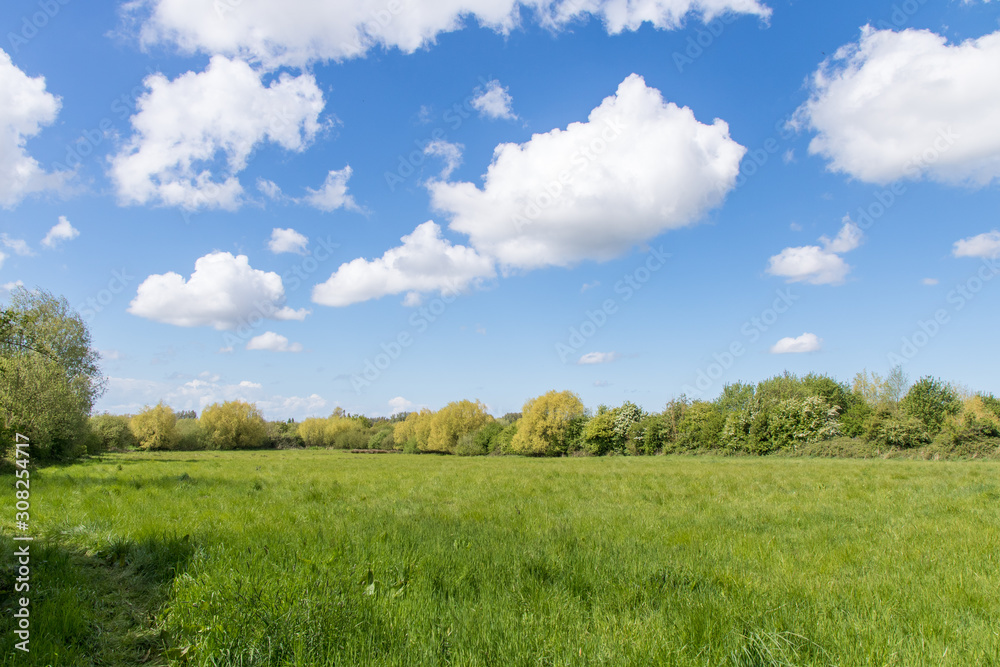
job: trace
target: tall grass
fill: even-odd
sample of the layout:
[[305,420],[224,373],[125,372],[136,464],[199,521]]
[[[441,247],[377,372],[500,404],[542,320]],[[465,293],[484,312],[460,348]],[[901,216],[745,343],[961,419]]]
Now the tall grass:
[[[134,664],[126,654],[157,662],[200,665],[1000,665],[1000,464],[956,462],[693,458],[528,459],[350,455],[336,451],[128,454],[35,474],[33,492],[36,525],[43,528],[46,547],[68,555],[63,563],[38,572],[35,617],[40,661],[61,650],[57,664]],[[94,590],[111,576],[141,607],[129,623],[112,623]],[[32,664],[13,654],[7,625],[0,645],[9,664]],[[92,639],[99,632],[121,637],[103,647]],[[88,559],[100,575],[78,575]]]

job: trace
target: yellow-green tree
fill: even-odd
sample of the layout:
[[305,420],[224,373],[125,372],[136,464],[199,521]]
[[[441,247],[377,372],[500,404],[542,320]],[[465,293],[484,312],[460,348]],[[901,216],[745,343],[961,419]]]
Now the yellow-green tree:
[[419,450],[427,450],[434,413],[427,408],[423,408],[418,412],[411,412],[404,421],[397,423],[394,428],[394,440],[404,446],[409,442]]
[[161,403],[152,407],[146,406],[140,413],[132,417],[130,424],[130,428],[138,443],[140,448],[148,450],[167,450],[174,449],[179,441],[179,435],[176,428],[176,416],[171,407]]
[[200,424],[212,448],[223,450],[260,448],[265,442],[267,435],[266,423],[255,404],[236,400],[213,404],[204,409],[200,418]]
[[523,407],[523,416],[511,444],[512,451],[524,455],[557,455],[566,452],[573,433],[574,425],[578,425],[585,412],[584,404],[575,393],[568,391],[558,392],[554,390],[526,402]]
[[305,445],[309,447],[317,447],[328,446],[325,437],[326,419],[322,418],[309,418],[298,424],[297,433],[302,439]]
[[463,400],[450,403],[435,414],[432,419],[426,448],[430,450],[454,452],[459,439],[466,434],[475,432],[494,419],[488,413],[485,405],[478,401]]

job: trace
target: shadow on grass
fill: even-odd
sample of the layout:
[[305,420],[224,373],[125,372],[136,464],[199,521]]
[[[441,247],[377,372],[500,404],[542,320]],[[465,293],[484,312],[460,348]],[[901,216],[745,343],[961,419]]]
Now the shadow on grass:
[[[137,540],[120,538],[91,550],[56,541],[39,539],[30,543],[30,591],[14,592],[17,574],[14,550],[22,546],[5,534],[0,536],[5,556],[0,576],[0,665],[95,665],[124,666],[165,664],[160,654],[166,642],[156,619],[168,597],[173,579],[187,567],[195,551],[190,536],[162,535],[145,537]],[[12,613],[23,595],[30,598],[30,654],[17,650]]]

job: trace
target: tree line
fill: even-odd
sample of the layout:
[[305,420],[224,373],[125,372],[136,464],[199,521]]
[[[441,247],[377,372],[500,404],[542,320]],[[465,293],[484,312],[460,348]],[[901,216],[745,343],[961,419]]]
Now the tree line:
[[991,394],[972,392],[937,378],[925,377],[911,384],[898,366],[884,377],[863,370],[848,384],[822,374],[796,375],[785,373],[754,384],[739,382],[726,385],[716,399],[708,401],[679,397],[668,402],[662,411],[649,413],[632,402],[588,410],[574,392],[552,391],[526,401],[521,411],[494,418],[480,401],[458,400],[434,412],[428,409],[377,418],[349,414],[338,408],[325,419],[266,421],[255,404],[232,400],[205,407],[200,416],[190,410],[176,412],[163,402],[132,415],[90,414],[105,385],[86,325],[66,301],[48,293],[17,288],[8,307],[0,310],[0,454],[8,455],[16,432],[30,437],[35,459],[65,460],[106,451],[151,450],[219,450],[310,447],[475,455],[563,456],[568,455],[643,455],[702,452],[762,455],[780,452],[821,455],[864,456],[912,449],[934,455],[980,456],[1000,454],[1000,401]]

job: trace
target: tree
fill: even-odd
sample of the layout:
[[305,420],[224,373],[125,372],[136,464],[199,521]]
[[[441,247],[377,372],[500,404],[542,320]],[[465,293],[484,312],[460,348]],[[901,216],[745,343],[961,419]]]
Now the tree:
[[199,421],[211,448],[223,450],[244,449],[258,449],[266,442],[267,432],[265,421],[255,405],[243,401],[235,400],[219,404],[213,404],[204,409]]
[[426,449],[438,451],[455,452],[459,440],[463,435],[470,434],[480,429],[494,419],[488,413],[485,405],[478,401],[461,400],[448,404],[435,414],[431,422]]
[[0,425],[3,431],[0,453],[4,453],[14,439],[14,432],[28,436],[36,458],[69,459],[82,454],[89,431],[88,418],[95,402],[105,390],[105,380],[97,365],[99,355],[91,346],[90,332],[80,316],[69,305],[65,298],[57,298],[48,292],[18,287],[12,292],[10,306],[0,311]]
[[180,435],[176,428],[176,416],[171,407],[161,403],[152,407],[146,406],[143,411],[133,417],[130,422],[130,427],[140,447],[146,450],[171,450],[176,448],[179,443]]
[[585,411],[584,405],[577,395],[569,391],[558,392],[553,390],[541,396],[531,399],[524,404],[519,427],[511,443],[512,450],[518,454],[551,456],[566,453],[570,444],[580,432]]
[[939,379],[928,376],[921,379],[912,386],[900,403],[905,414],[921,421],[932,438],[940,431],[947,417],[957,415],[961,408],[961,402],[956,392],[951,386]]
[[90,418],[90,427],[95,436],[101,440],[101,450],[105,451],[110,449],[120,451],[134,449],[138,444],[129,426],[129,417],[122,415],[113,415],[105,413]]

